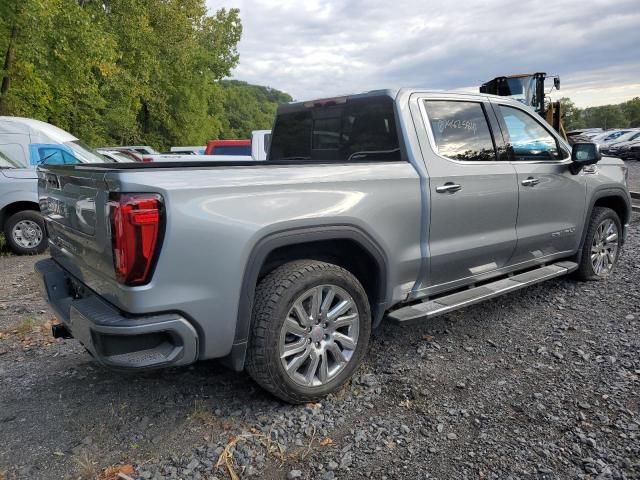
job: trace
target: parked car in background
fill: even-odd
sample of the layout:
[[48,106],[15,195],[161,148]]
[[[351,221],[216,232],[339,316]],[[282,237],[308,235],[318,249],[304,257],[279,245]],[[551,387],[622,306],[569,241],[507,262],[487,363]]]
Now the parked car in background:
[[95,150],[102,155],[115,162],[120,163],[125,163],[136,162],[129,153],[130,152],[112,150],[102,149]]
[[[144,155],[142,159],[146,162],[191,162],[214,161],[227,161],[242,162],[263,161],[267,159],[267,155],[271,134],[271,130],[257,130],[252,132],[252,136],[251,140],[211,140],[210,144],[214,143],[217,144],[208,149],[217,153],[201,155],[181,154],[170,154]],[[233,142],[230,144],[220,145],[220,142]]]
[[103,163],[107,160],[66,131],[45,122],[26,118],[0,116],[0,229],[4,232],[6,241],[10,249],[16,254],[33,254],[42,252],[46,247],[46,233],[37,198],[37,174],[34,168],[40,165],[90,163]]
[[271,130],[256,130],[252,132],[251,143],[252,151],[251,149],[251,154],[254,160],[266,160],[268,156],[271,138]]
[[[245,369],[258,384],[287,402],[313,402],[339,389],[354,373],[366,354],[371,333],[385,318],[404,325],[441,315],[548,279],[575,272],[580,279],[603,280],[612,274],[629,227],[631,200],[626,184],[626,168],[621,159],[602,157],[593,142],[569,145],[533,110],[512,99],[487,95],[403,89],[281,105],[276,118],[267,161],[242,162],[160,163],[41,167],[39,193],[50,234],[51,258],[36,263],[43,291],[61,323],[55,334],[76,337],[100,363],[121,369],[139,369],[186,365],[202,359],[221,358],[236,370]],[[78,221],[79,188],[95,207],[87,222]],[[68,186],[63,191],[55,187],[56,181]]]
[[570,131],[566,133],[567,138],[570,144],[574,143],[574,141],[578,141],[584,139],[590,139],[590,138],[600,134],[602,132],[602,128],[586,128],[584,129],[578,129]]
[[5,236],[5,240],[10,249],[16,254],[41,253],[46,247],[44,223],[40,215],[37,200],[37,179],[35,170],[26,168],[21,164],[0,152],[0,226]]
[[225,140],[210,140],[207,142],[207,146],[205,150],[205,155],[218,155],[241,156],[251,156],[251,139],[227,139]]
[[112,146],[101,147],[102,149],[111,150],[116,150],[120,151],[122,150],[135,152],[141,155],[149,154],[151,155],[160,153],[150,146],[138,145],[133,146],[116,146],[110,147]]
[[255,160],[266,160],[270,142],[271,134],[271,130],[256,130],[252,132],[251,139],[247,140],[209,140],[205,154],[212,155],[250,156]]
[[588,128],[578,129],[572,130],[566,133],[567,136],[580,135],[586,135],[591,134],[595,135],[601,133],[602,133],[603,129],[598,127],[593,127],[595,128]]
[[624,160],[636,160],[640,161],[640,142],[635,142],[621,148],[617,153],[618,157]]
[[612,142],[633,131],[632,129],[619,129],[615,130],[610,130],[591,137],[591,141],[600,145],[601,147],[610,142]]
[[117,152],[127,157],[136,162],[143,162],[143,155],[136,151],[123,148],[105,147],[100,147],[95,150],[101,152],[106,151],[113,152]]
[[617,139],[613,141],[607,143],[600,148],[603,154],[614,156],[618,156],[618,152],[626,145],[635,143],[640,141],[640,130],[636,130],[628,133],[621,136]]
[[201,155],[205,154],[206,146],[186,146],[182,147],[178,146],[170,147],[170,153],[175,154],[186,154]]

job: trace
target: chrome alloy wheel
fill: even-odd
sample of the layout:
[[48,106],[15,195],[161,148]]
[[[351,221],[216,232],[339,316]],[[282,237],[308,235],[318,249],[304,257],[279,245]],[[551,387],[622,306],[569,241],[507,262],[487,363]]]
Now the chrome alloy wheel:
[[43,232],[40,226],[35,222],[31,220],[21,220],[14,225],[11,233],[15,243],[24,248],[35,248],[43,241]]
[[607,218],[600,223],[596,230],[592,244],[591,253],[591,260],[594,273],[600,276],[607,276],[612,270],[617,257],[618,249],[618,240],[619,236],[618,229],[614,221]]
[[319,285],[305,292],[296,299],[288,313],[281,330],[279,341],[279,353],[282,365],[288,376],[297,384],[310,387],[323,385],[330,381],[344,369],[354,355],[358,340],[360,316],[355,301],[345,290],[335,285]]

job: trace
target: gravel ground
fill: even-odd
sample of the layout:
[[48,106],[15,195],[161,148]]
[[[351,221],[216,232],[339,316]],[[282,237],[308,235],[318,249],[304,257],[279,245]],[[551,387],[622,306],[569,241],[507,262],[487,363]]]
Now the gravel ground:
[[188,479],[239,478],[382,478],[493,479],[640,478],[640,216],[635,216],[616,274],[607,282],[579,283],[562,277],[407,329],[385,324],[373,339],[366,362],[352,383],[320,403],[297,406],[284,405],[258,388],[246,375],[232,373],[214,362],[203,362],[190,367],[138,374],[117,373],[95,365],[75,340],[53,341],[47,333],[53,315],[36,291],[33,265],[40,257],[3,256],[0,260],[0,474],[0,479],[115,478],[118,471],[143,479]]

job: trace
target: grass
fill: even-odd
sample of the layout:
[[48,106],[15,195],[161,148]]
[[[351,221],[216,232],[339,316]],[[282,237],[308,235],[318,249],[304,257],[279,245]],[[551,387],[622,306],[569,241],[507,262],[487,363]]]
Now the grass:
[[197,423],[204,425],[212,425],[215,421],[215,416],[203,401],[196,401],[195,404],[194,409],[189,416],[190,420]]
[[33,332],[38,330],[40,327],[40,325],[34,318],[28,317],[23,319],[13,330],[18,336],[23,337]]
[[[9,251],[5,236],[3,232],[0,232],[0,256],[4,256],[9,254]],[[0,480],[2,480],[1,476]]]
[[95,459],[87,452],[85,451],[78,454],[74,459],[74,463],[77,465],[78,469],[77,473],[82,480],[92,480],[96,479],[99,473]]

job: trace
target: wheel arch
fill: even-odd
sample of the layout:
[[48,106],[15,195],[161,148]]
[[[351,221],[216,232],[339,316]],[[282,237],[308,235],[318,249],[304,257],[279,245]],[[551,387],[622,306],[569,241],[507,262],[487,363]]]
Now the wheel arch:
[[620,223],[622,226],[622,239],[620,243],[622,245],[626,236],[626,225],[629,221],[631,217],[631,202],[627,193],[623,188],[603,188],[594,192],[589,202],[586,219],[584,223],[580,240],[580,245],[577,253],[575,257],[579,264],[582,258],[582,252],[589,228],[589,222],[593,213],[593,209],[597,207],[605,207],[610,208],[617,214],[620,219]]
[[621,244],[623,244],[626,232],[626,224],[630,221],[631,207],[629,196],[625,190],[621,188],[606,188],[595,191],[591,197],[587,213],[586,219],[581,238],[579,253],[581,252],[587,235],[589,220],[593,214],[593,210],[597,207],[605,207],[610,208],[616,212],[620,220],[623,231]]
[[7,219],[16,213],[21,211],[28,210],[40,212],[39,204],[37,202],[29,201],[15,201],[4,206],[0,211],[0,230],[4,230]]
[[[389,290],[387,283],[388,264],[383,249],[365,232],[359,228],[348,225],[328,225],[320,227],[299,228],[272,233],[258,241],[253,248],[248,258],[242,281],[241,294],[237,317],[234,342],[231,352],[222,361],[235,370],[239,371],[243,369],[251,326],[253,305],[255,290],[259,280],[283,263],[294,260],[307,259],[326,261],[340,265],[353,273],[363,285],[368,296],[372,311],[373,328],[380,323],[388,303]],[[369,272],[372,267],[376,272]]]

